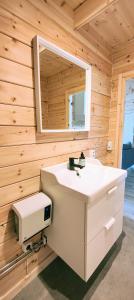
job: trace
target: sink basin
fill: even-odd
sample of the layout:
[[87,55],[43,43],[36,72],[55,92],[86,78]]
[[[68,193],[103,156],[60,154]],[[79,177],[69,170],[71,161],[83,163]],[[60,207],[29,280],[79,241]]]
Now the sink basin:
[[86,201],[92,201],[95,197],[96,199],[97,194],[101,195],[101,194],[106,192],[107,190],[111,188],[114,183],[122,179],[127,176],[127,172],[124,170],[119,169],[105,166],[101,164],[98,160],[94,159],[88,159],[87,157],[86,162],[86,166],[82,169],[78,170],[78,174],[75,170],[73,171],[68,169],[67,167],[67,163],[64,163],[56,165],[50,167],[42,168],[43,173],[45,172],[46,177],[49,173],[49,181],[53,182],[53,184],[58,184],[87,196]]
[[83,280],[87,281],[120,235],[122,231],[124,194],[125,179],[127,172],[123,170],[104,166],[98,161],[94,159],[86,159],[86,165],[83,169],[78,170],[79,174],[78,176],[76,171],[69,170],[67,167],[67,163],[64,163],[49,167],[45,167],[41,169],[41,183],[42,191],[48,195],[52,199],[53,205],[53,217],[52,224],[45,231],[49,247],[67,263]]

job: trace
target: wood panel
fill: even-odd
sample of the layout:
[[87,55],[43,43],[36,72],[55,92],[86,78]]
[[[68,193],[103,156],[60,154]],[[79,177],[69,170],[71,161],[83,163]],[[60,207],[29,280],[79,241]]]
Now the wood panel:
[[102,93],[100,94],[95,91],[92,91],[92,97],[91,95],[92,100],[92,104],[102,106],[100,107],[108,108],[109,110],[110,104],[110,96],[103,95]]
[[7,186],[0,188],[0,195],[1,199],[0,203],[0,207],[19,199],[31,194],[38,192],[40,189],[40,177],[38,176],[27,180],[21,181],[18,183],[12,184],[8,186],[8,194],[7,191]]
[[130,71],[134,69],[134,39],[133,39],[130,41],[126,44],[126,43],[119,46],[114,47],[113,50],[113,74],[119,74],[121,73]]
[[[52,165],[56,163],[60,163],[64,162],[68,160],[70,156],[74,156],[78,157],[80,154],[80,152],[74,152],[70,153],[58,156],[49,157],[42,159],[25,163],[23,163],[11,166],[1,168],[0,171],[0,178],[1,176],[0,187],[1,187],[28,179],[29,178],[35,177],[40,175],[40,170],[42,166],[47,166],[45,167]],[[107,146],[106,145],[107,141],[107,137],[103,138],[97,139],[92,141],[92,144],[90,141],[88,150],[86,150],[84,150],[84,153],[88,155],[88,151],[90,149],[95,148],[97,152],[98,147],[100,149]]]
[[3,278],[2,280],[1,278],[1,285],[0,294],[2,300],[2,295],[3,297],[5,293],[6,294],[8,290],[12,288],[16,283],[17,282],[21,281],[26,275],[26,262],[23,262],[22,264],[17,267],[16,268],[16,269],[12,271],[12,272],[8,274],[8,276]]
[[3,244],[7,241],[13,238],[14,237],[16,237],[16,235],[14,231],[14,223],[12,220],[4,224],[1,224],[0,227],[0,244],[4,243]]
[[[52,18],[58,22],[59,16],[57,19],[54,10],[52,15],[51,11],[45,3],[46,2],[38,1],[34,0],[30,1],[23,0],[21,7],[17,0],[13,0],[9,4],[8,0],[2,0],[0,3],[1,8],[8,9],[8,13],[6,16],[6,21],[8,22],[7,26],[10,27],[9,23],[13,23],[13,31],[16,37],[16,32],[19,31],[18,38],[20,33],[20,40],[27,39],[27,43],[31,45],[31,40],[37,33],[43,37],[55,43],[71,53],[81,58],[82,57],[88,62],[92,64],[97,66],[100,70],[104,71],[108,74],[111,74],[111,63],[106,61],[104,55],[102,59],[98,55],[96,47],[95,50],[90,43],[90,49],[88,46],[88,41],[82,38],[82,36],[79,37],[79,34],[72,29],[67,29],[63,29],[60,22],[60,26],[51,19]],[[15,17],[13,19],[10,13],[14,12]],[[26,31],[26,38],[24,34],[23,27]],[[31,37],[28,41],[28,39],[31,34]],[[2,10],[2,17],[4,13]],[[69,30],[70,34],[69,35],[68,31]],[[9,17],[9,22],[8,21]]]
[[101,145],[101,141],[103,143],[105,135],[103,138],[98,138],[98,137],[90,139],[91,140],[85,139],[87,140],[73,141],[69,141],[54,143],[38,144],[24,145],[8,147],[1,147],[0,150],[0,167],[2,167],[21,163],[28,162],[40,159],[51,157],[56,157],[60,155],[67,154],[74,152],[83,151],[87,150],[90,148],[96,147]]
[[89,24],[87,24],[85,25],[81,28],[79,30],[80,34],[84,37],[89,41],[91,42],[89,43],[93,42],[91,43],[100,50],[107,58],[108,59],[112,61],[112,53],[111,48],[108,43],[104,40],[103,35],[102,37],[103,31],[101,35],[97,33],[98,32],[94,30],[92,26],[91,28]]
[[22,86],[17,85],[1,81],[0,82],[0,103],[5,104],[22,106],[27,107],[35,107],[34,95],[34,91],[33,89]]
[[[16,237],[14,237],[9,240],[5,241],[4,244],[0,244],[0,267],[2,267],[10,260],[15,258],[19,255],[22,254],[22,248],[16,240]],[[30,257],[31,259],[28,258],[27,262],[28,262],[27,268],[28,267],[29,267],[29,271],[32,271],[35,266],[41,263],[41,262],[45,257],[53,251],[48,247],[46,245],[46,248],[43,252],[44,247],[42,248],[40,253],[36,253],[32,256]],[[30,240],[30,241],[37,242],[40,238],[40,234],[37,235],[31,239]],[[3,245],[5,247],[4,256],[3,253]],[[12,247],[10,247],[10,246],[12,242]]]
[[[7,261],[11,261],[14,258],[21,254],[22,252],[21,246],[20,246],[18,242],[17,244],[16,237],[14,237],[9,240],[4,242],[4,243],[0,244],[0,268],[7,264],[9,262]],[[11,246],[12,244],[12,248]],[[4,248],[4,252],[3,250]]]
[[100,116],[107,117],[108,119],[109,115],[109,106],[105,107],[98,105],[97,105],[93,103],[91,107],[91,114],[95,116]]
[[32,70],[29,68],[22,65],[16,63],[12,61],[0,57],[0,66],[1,64],[0,73],[0,80],[12,83],[15,83],[19,85],[23,85],[24,86],[33,88],[33,77]]
[[[1,33],[2,33],[19,41],[27,45],[31,46],[31,41],[33,37],[37,34],[39,34],[39,32],[32,27],[30,25],[13,15],[14,9],[16,7],[12,7],[11,13],[10,14],[7,10],[8,4],[7,7],[5,5],[5,9],[4,10],[1,6],[0,13],[0,23]],[[0,4],[2,4],[1,2]]]
[[75,28],[79,28],[95,19],[96,21],[96,18],[106,12],[107,9],[113,4],[117,2],[117,0],[111,0],[107,1],[103,0],[95,0],[97,1],[91,0],[84,1],[82,5],[75,9],[74,20],[74,26]]
[[14,125],[19,126],[17,125],[26,126],[35,126],[35,112],[33,108],[25,107],[21,107],[17,106],[0,104],[0,119],[1,125]]
[[[74,12],[72,17],[72,14],[71,17],[71,22],[68,22],[68,15],[67,13],[63,20],[63,11],[66,3],[63,4],[59,6],[57,2],[59,2],[59,0],[54,0],[56,1],[50,0],[49,0],[46,2],[42,2],[42,0],[39,0],[37,5],[37,1],[35,0],[30,0],[31,4],[37,7],[37,9],[38,9],[42,10],[42,3],[43,5],[44,9],[43,9],[43,13],[49,16],[50,16],[51,19],[55,19],[55,20],[58,24],[64,28],[66,28],[67,32],[82,42],[84,46],[89,47],[92,51],[98,55],[106,61],[110,63],[111,61],[107,55],[104,54],[106,53],[102,51],[100,43],[100,41],[99,39],[97,45],[94,45],[90,39],[85,38],[83,34],[79,33],[79,31],[74,30]],[[58,8],[59,15],[56,15],[55,12],[55,8]]]
[[[43,248],[36,257],[36,258],[31,259],[31,257],[28,258],[27,261],[23,262],[10,272],[7,276],[2,278],[1,281],[1,285],[0,296],[1,300],[9,300],[13,298],[16,294],[36,276],[49,264],[54,260],[56,256],[52,253],[50,249],[46,248],[45,249]],[[33,270],[28,269],[26,265],[32,265],[34,260],[36,260],[36,259],[40,261],[40,264],[37,263],[37,266],[34,267]]]
[[18,41],[17,39],[13,38],[12,38],[1,33],[0,34],[0,41],[1,39],[0,48],[0,57],[2,57],[12,61],[17,62],[20,64],[22,64],[31,68],[32,68],[32,51],[31,47],[24,44]]
[[0,146],[15,145],[24,144],[28,144],[35,143],[35,129],[34,127],[30,127],[8,126],[0,126]]
[[30,256],[27,261],[27,271],[28,273],[32,272],[32,270],[36,269],[34,268],[39,266],[38,265],[52,253],[52,250],[48,247],[47,246],[44,248],[45,247],[41,248],[42,249],[38,252],[33,254],[33,256]]
[[[104,40],[112,47],[116,46],[117,45],[121,45],[122,43],[126,43],[130,40],[133,39],[134,33],[134,26],[133,15],[134,3],[132,0],[131,2],[126,0],[120,0],[118,1],[114,1],[112,5],[111,5],[105,10],[102,13],[95,17],[89,23],[90,27],[97,31],[98,34],[103,35]],[[93,2],[96,3],[96,1]]]
[[47,83],[47,79],[43,78],[43,80],[40,76],[41,95],[41,101],[42,117],[42,128],[47,128],[48,124],[48,94]]
[[[86,0],[72,0],[70,3],[70,0],[66,0],[66,3],[72,7],[73,9],[74,10],[84,2]],[[62,4],[62,1],[61,2]]]
[[[71,18],[67,17],[67,30],[60,25],[64,20],[58,21],[58,17],[61,10],[56,11],[55,15],[55,20],[51,20],[54,15],[54,4],[49,3],[44,5],[42,1],[37,2],[33,0],[22,0],[21,3],[17,0],[7,1],[2,0],[0,3],[0,24],[1,30],[0,61],[1,65],[0,72],[0,200],[0,255],[1,263],[4,264],[16,255],[20,250],[14,234],[13,215],[11,209],[12,203],[37,192],[40,190],[40,169],[42,165],[51,165],[68,160],[70,155],[74,155],[79,156],[81,151],[88,155],[90,149],[96,149],[96,154],[99,159],[106,163],[106,148],[108,133],[108,123],[111,83],[111,64],[99,55],[97,51],[93,52],[94,47],[89,48],[89,40],[86,45],[82,36],[71,29],[72,24],[69,25]],[[92,64],[92,101],[91,132],[62,134],[59,136],[45,134],[41,135],[36,133],[36,125],[34,91],[32,51],[32,39],[37,34],[47,39],[87,62]],[[51,250],[47,250],[43,249],[39,254],[35,254],[0,281],[0,291],[3,298],[11,299],[11,295],[15,296],[15,292],[31,278],[33,273],[37,274],[39,266],[45,266],[46,255],[51,256]],[[64,10],[64,15],[69,12]],[[53,5],[53,11],[49,10]],[[15,290],[12,288],[16,283]],[[43,9],[47,6],[47,10]]]
[[102,94],[106,96],[111,96],[111,76],[110,78],[107,74],[103,73],[100,69],[99,71],[96,67],[93,67],[92,70],[92,90],[100,94]]

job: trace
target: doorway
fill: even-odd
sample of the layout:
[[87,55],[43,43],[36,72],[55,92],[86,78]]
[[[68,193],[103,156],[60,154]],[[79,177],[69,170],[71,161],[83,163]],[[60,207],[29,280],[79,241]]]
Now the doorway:
[[127,170],[128,175],[126,179],[125,190],[125,196],[124,215],[129,218],[134,220],[134,77],[128,77],[130,78],[124,76],[124,79],[122,76],[122,81],[121,88],[122,86],[121,97],[122,99],[120,113],[120,122],[122,121],[121,131],[119,137],[119,156],[118,163],[120,168]]

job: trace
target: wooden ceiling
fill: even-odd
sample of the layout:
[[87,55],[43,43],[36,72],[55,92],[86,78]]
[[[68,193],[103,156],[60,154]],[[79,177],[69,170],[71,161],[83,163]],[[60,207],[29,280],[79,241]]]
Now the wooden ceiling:
[[134,14],[133,16],[134,8],[134,1],[132,0],[121,0],[116,2],[110,6],[104,11],[88,23],[90,27],[94,29],[99,35],[103,36],[103,39],[110,45],[108,46],[114,47],[120,44],[125,43],[129,41],[134,38]]
[[73,16],[73,29],[78,31],[82,36],[90,42],[102,53],[109,59],[116,47],[125,44],[134,39],[134,0],[65,0],[53,0],[54,2],[56,1],[61,8],[64,9],[64,13],[68,14],[71,9]]
[[40,70],[41,78],[47,78],[64,71],[70,68],[74,68],[75,67],[79,72],[79,69],[82,69],[78,66],[77,66],[71,62],[52,52],[47,49],[43,49],[45,48],[41,46],[40,57]]
[[[74,10],[80,6],[84,1],[85,3],[85,0],[68,0],[64,1],[65,2]],[[62,4],[64,2],[62,1],[61,1]]]

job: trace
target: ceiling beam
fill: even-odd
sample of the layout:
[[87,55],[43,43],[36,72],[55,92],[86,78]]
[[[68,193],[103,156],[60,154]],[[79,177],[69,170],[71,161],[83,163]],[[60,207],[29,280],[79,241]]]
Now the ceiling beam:
[[76,9],[74,13],[74,28],[77,29],[81,28],[81,27],[87,23],[88,23],[103,12],[111,5],[119,1],[120,0],[87,0],[83,3],[77,8]]

